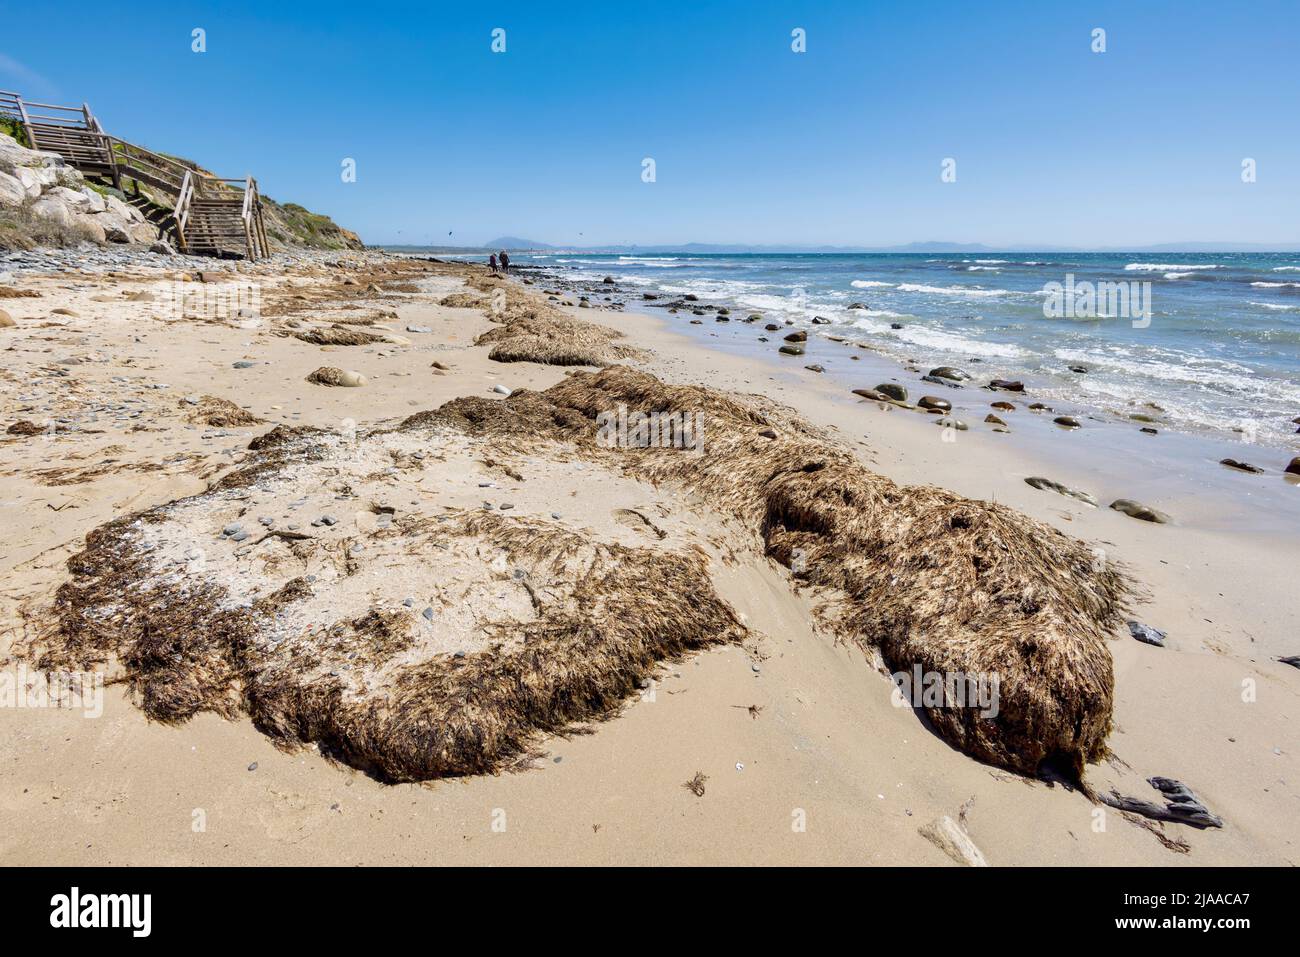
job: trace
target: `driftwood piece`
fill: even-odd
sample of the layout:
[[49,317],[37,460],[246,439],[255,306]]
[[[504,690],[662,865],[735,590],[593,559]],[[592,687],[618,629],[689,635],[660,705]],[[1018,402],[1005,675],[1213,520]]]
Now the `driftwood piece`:
[[1099,799],[1109,806],[1156,820],[1187,824],[1198,828],[1223,827],[1223,820],[1208,810],[1195,794],[1185,785],[1175,780],[1162,777],[1148,778],[1150,784],[1164,796],[1166,803],[1163,807],[1155,803],[1121,795],[1113,790],[1110,794],[1098,794]]

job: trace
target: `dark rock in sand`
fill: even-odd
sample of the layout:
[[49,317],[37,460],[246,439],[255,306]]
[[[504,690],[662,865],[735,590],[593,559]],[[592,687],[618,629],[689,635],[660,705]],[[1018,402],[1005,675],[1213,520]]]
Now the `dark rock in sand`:
[[1053,491],[1064,496],[1073,498],[1095,507],[1099,504],[1096,498],[1090,494],[1044,477],[1035,476],[1026,478],[1025,482],[1036,489]]
[[964,387],[953,381],[926,374],[927,375],[921,377],[922,381],[955,389],[960,389]]
[[1160,647],[1164,647],[1164,643],[1167,633],[1131,619],[1127,623],[1131,636],[1139,641]]
[[985,423],[1003,426],[1007,426],[1006,422],[997,416],[989,413],[984,420]]
[[907,389],[902,385],[895,383],[883,383],[876,386],[876,391],[881,393],[889,398],[899,402],[906,402],[908,395]]
[[893,330],[900,330],[904,328],[902,324],[895,322],[896,323],[891,323],[890,328]]
[[777,331],[782,327],[778,324],[774,323],[769,323],[765,325],[765,330],[771,332]]
[[819,364],[811,364],[806,366],[805,365],[805,369],[818,373],[824,373],[824,368]]
[[1069,371],[1080,374],[1085,374],[1089,371],[1087,368],[1081,365],[1072,365],[1068,367]]
[[1110,508],[1124,513],[1139,520],[1160,524],[1165,524],[1171,521],[1170,517],[1164,513],[1134,501],[1125,499],[1120,499],[1111,503]]
[[784,338],[786,342],[805,342],[807,339],[807,333],[803,331],[797,331],[787,334]]
[[1082,427],[1077,419],[1071,416],[1062,415],[1055,418],[1054,423],[1068,429],[1076,429]]
[[1297,668],[1300,668],[1300,655],[1292,656],[1281,657],[1276,660],[1280,663],[1290,665]]
[[991,403],[991,407],[1002,411],[1013,411],[1017,408],[1013,403],[1002,401],[999,401]]
[[723,307],[717,308],[717,314],[720,316],[729,316],[730,312],[729,308]]
[[1262,474],[1265,470],[1247,463],[1230,458],[1226,458],[1221,460],[1220,464],[1228,468],[1253,474]]
[[715,318],[715,322],[730,322],[729,317],[724,315],[719,314]]
[[829,324],[830,320],[825,317],[821,316],[814,316],[811,323],[819,325],[824,324]]
[[865,310],[869,308],[866,305],[860,302],[854,302],[849,304],[847,308],[851,310]]
[[966,381],[972,377],[968,373],[954,367],[938,367],[930,370],[929,376],[957,381]]
[[1024,391],[1024,387],[1023,382],[1016,380],[995,379],[990,382],[989,388],[996,390],[1022,392]]
[[771,428],[766,428],[758,432],[758,435],[769,439],[773,439],[777,438],[777,434],[775,430]]
[[691,302],[698,302],[698,296],[694,294],[686,294],[683,298],[684,301]]
[[1158,430],[1154,428],[1150,427],[1144,427],[1140,429],[1140,433],[1141,432],[1149,434],[1154,435],[1158,434]]
[[778,349],[780,353],[793,356],[801,356],[805,354],[805,349],[802,345],[796,344],[785,344]]
[[950,411],[952,407],[948,400],[933,396],[923,396],[917,402],[918,406],[925,409],[930,410]]
[[602,283],[606,284],[615,284],[615,279],[611,276],[607,275],[603,277]]
[[1284,471],[1293,474],[1300,475],[1300,456],[1293,458]]
[[747,323],[751,323],[762,320],[762,316],[758,314],[752,314],[748,316],[743,320]]
[[655,300],[659,298],[657,293],[651,293],[647,292],[642,294],[642,300]]
[[1052,408],[1042,403],[1035,402],[1028,405],[1027,407],[1030,411],[1037,412],[1053,412]]

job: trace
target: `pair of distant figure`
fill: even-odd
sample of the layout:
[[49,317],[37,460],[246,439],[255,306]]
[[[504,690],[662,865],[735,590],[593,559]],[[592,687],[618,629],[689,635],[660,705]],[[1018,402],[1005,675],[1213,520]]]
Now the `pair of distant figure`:
[[504,250],[497,254],[490,255],[489,260],[489,266],[492,273],[495,274],[499,271],[504,274],[508,274],[509,262],[508,254]]

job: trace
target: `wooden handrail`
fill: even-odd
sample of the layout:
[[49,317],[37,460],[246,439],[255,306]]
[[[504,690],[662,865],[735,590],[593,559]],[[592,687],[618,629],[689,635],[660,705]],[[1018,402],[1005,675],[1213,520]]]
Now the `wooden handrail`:
[[[124,176],[150,186],[174,194],[173,218],[181,251],[186,249],[185,233],[196,201],[213,200],[234,201],[242,189],[241,218],[248,258],[255,260],[266,255],[267,247],[261,200],[253,177],[223,178],[200,172],[180,162],[106,133],[86,102],[79,107],[26,101],[16,92],[0,90],[0,114],[21,120],[31,148],[40,149],[36,128],[48,133],[57,128],[53,143],[80,143],[88,139],[102,143],[106,163],[88,159],[84,151],[60,150],[72,165],[85,165],[102,175],[105,165],[119,190]],[[28,107],[72,115],[49,115],[29,113]],[[65,131],[82,131],[91,136],[69,139],[73,134]]]

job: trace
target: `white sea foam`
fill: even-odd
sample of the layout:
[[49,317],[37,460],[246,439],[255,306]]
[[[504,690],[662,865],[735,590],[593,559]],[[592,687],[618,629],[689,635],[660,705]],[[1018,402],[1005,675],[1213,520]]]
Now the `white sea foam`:
[[935,328],[919,323],[912,323],[899,330],[890,330],[893,336],[907,343],[932,349],[942,350],[955,355],[1013,359],[1029,355],[1025,350],[1012,344],[988,342],[962,335],[959,331]]
[[1280,266],[1275,268],[1271,271],[1282,272],[1300,272],[1300,266]]
[[1300,288],[1300,282],[1271,282],[1257,281],[1250,284],[1252,287],[1263,288]]
[[856,288],[880,288],[893,287],[895,284],[889,282],[869,280],[852,280],[851,285]]
[[982,289],[975,287],[960,286],[950,287],[942,287],[920,284],[904,283],[897,287],[900,291],[910,292],[975,297],[992,297],[1014,295],[1018,294],[1010,290],[996,289]]
[[1179,272],[1209,270],[1221,268],[1218,264],[1175,264],[1153,263],[1129,263],[1124,267],[1126,271],[1160,272],[1173,271]]
[[1300,305],[1292,305],[1268,303],[1252,301],[1248,301],[1248,304],[1254,306],[1276,311],[1300,312]]

